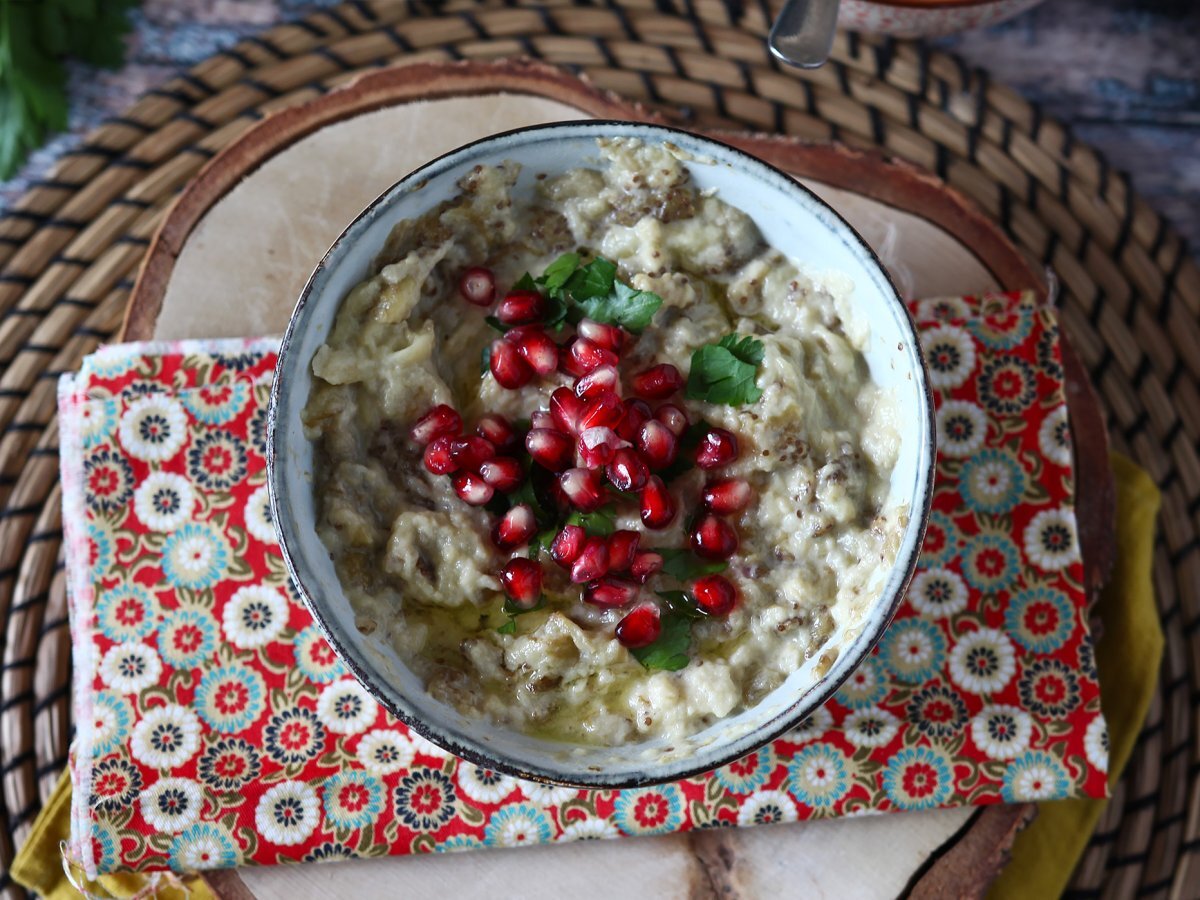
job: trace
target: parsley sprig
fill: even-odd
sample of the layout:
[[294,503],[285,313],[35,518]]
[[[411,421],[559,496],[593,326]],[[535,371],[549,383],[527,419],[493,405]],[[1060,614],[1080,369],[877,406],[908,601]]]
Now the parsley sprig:
[[138,5],[138,0],[0,0],[0,179],[12,176],[27,154],[41,145],[49,132],[62,130],[67,126],[66,59],[74,59],[111,69],[120,65],[124,55],[123,37],[129,29],[127,11]]
[[757,372],[763,361],[765,350],[762,342],[750,336],[742,336],[735,333],[726,335],[714,344],[706,344],[693,352],[686,394],[687,398],[734,406],[756,402],[764,392],[754,384]]

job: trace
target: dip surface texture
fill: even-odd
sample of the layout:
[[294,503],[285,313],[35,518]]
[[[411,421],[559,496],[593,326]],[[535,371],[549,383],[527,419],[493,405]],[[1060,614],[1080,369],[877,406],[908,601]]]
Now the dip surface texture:
[[[727,199],[698,192],[673,148],[622,139],[599,142],[595,168],[579,168],[559,177],[520,179],[516,164],[477,169],[460,183],[461,193],[419,219],[397,224],[368,278],[346,295],[329,338],[312,360],[316,386],[304,411],[305,432],[316,445],[317,526],[363,631],[379,634],[392,643],[437,699],[520,731],[569,742],[609,745],[682,738],[754,704],[812,658],[814,680],[831,666],[839,648],[829,639],[838,625],[853,629],[877,598],[895,558],[908,509],[887,507],[890,474],[898,456],[900,427],[895,400],[872,381],[862,354],[869,328],[850,303],[854,285],[835,273],[805,271],[764,242],[754,223]],[[750,505],[728,517],[740,540],[724,574],[739,597],[729,615],[692,621],[687,664],[677,670],[647,669],[613,634],[626,609],[583,603],[580,586],[543,551],[545,605],[509,621],[498,575],[514,552],[500,552],[490,537],[496,513],[462,501],[447,477],[428,472],[408,430],[436,403],[458,410],[467,433],[489,412],[518,423],[547,408],[551,391],[574,380],[561,371],[506,390],[479,361],[499,334],[459,293],[459,276],[472,265],[490,268],[501,298],[525,272],[539,274],[563,252],[615,261],[620,281],[663,299],[648,328],[630,339],[619,360],[625,398],[634,396],[629,377],[659,363],[672,363],[687,379],[694,351],[728,334],[751,335],[763,344],[757,400],[734,407],[671,396],[690,418],[732,431],[741,449],[735,461],[716,471],[690,467],[667,482],[680,512],[665,530],[648,530],[634,501],[615,499],[615,528],[639,531],[641,549],[685,548],[706,480],[735,477],[750,483]],[[689,583],[660,573],[640,587],[641,598],[658,603],[655,592],[689,590]],[[563,345],[575,331],[570,324],[551,337]]]

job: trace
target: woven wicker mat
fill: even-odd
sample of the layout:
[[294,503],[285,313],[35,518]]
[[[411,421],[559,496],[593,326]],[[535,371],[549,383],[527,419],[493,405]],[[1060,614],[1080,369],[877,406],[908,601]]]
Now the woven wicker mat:
[[1154,576],[1168,645],[1158,693],[1136,753],[1075,876],[1073,888],[1086,893],[1188,895],[1200,873],[1200,536],[1200,272],[1175,231],[1133,194],[1127,178],[1024,100],[953,58],[916,44],[839,35],[829,65],[812,72],[782,71],[766,52],[763,37],[778,0],[755,6],[736,0],[610,0],[604,5],[573,6],[571,0],[431,3],[376,0],[335,7],[250,39],[194,67],[102,127],[0,220],[0,897],[21,898],[6,869],[63,766],[70,734],[69,649],[62,570],[55,395],[56,377],[118,331],[133,279],[149,238],[174,194],[220,148],[270,110],[314,97],[365,69],[399,60],[535,56],[582,72],[602,87],[645,102],[684,124],[773,131],[885,150],[930,168],[997,218],[1020,247],[1054,268],[1063,283],[1063,321],[1104,400],[1114,445],[1148,469],[1165,493]]

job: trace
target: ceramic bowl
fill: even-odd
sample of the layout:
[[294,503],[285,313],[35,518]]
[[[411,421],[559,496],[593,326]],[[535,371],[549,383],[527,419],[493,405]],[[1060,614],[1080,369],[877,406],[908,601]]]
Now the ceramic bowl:
[[993,25],[1011,18],[1039,4],[1045,0],[840,0],[838,22],[840,28],[903,38],[934,37]]
[[[367,207],[336,240],[303,289],[283,340],[269,406],[268,473],[273,516],[283,554],[296,587],[333,648],[367,689],[400,720],[437,745],[482,767],[540,781],[599,788],[659,783],[705,771],[738,758],[796,726],[829,697],[869,651],[888,624],[914,569],[931,499],[934,457],[932,408],[927,377],[913,324],[879,261],[857,233],[829,207],[792,178],[737,149],[674,129],[633,123],[591,121],[533,127],[491,137],[450,152],[406,176]],[[363,278],[396,222],[418,216],[457,193],[456,182],[475,165],[515,160],[523,166],[515,197],[527,196],[537,173],[557,174],[598,161],[598,137],[633,136],[648,142],[671,142],[692,156],[687,166],[698,187],[714,189],[753,218],[770,244],[818,271],[834,270],[851,275],[855,284],[853,299],[872,326],[866,357],[874,380],[896,390],[907,430],[891,481],[891,499],[907,503],[910,514],[894,567],[878,574],[876,599],[860,621],[839,623],[830,645],[838,648],[837,659],[823,677],[816,676],[814,658],[755,706],[678,742],[655,741],[613,748],[582,747],[530,737],[463,714],[433,699],[386,641],[357,631],[354,615],[315,528],[314,449],[303,433],[300,417],[312,387],[311,360],[331,328],[343,297]]]

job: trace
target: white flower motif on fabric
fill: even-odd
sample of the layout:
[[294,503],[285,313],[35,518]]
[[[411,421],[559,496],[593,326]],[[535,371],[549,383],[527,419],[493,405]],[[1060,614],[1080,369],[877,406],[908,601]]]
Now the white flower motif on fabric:
[[286,623],[288,612],[287,600],[278,589],[267,585],[247,585],[237,590],[226,604],[223,611],[223,629],[229,641],[239,649],[254,649],[264,646],[278,637]]
[[1006,780],[1006,785],[1011,797],[1010,801],[1025,802],[1054,799],[1059,799],[1065,786],[1065,774],[1060,765],[1046,754],[1028,754],[1026,759],[1012,763],[1013,768]]
[[958,614],[965,609],[968,601],[968,590],[961,576],[951,570],[939,568],[932,568],[918,572],[911,582],[906,598],[920,614],[933,618],[943,618]]
[[1089,724],[1085,733],[1085,754],[1090,764],[1099,771],[1107,773],[1109,761],[1109,736],[1106,722],[1102,714],[1098,714]]
[[1059,571],[1078,561],[1079,555],[1074,513],[1060,508],[1044,510],[1034,517],[1024,531],[1024,550],[1029,560],[1044,571]]
[[964,329],[949,325],[941,325],[922,331],[921,342],[928,364],[931,385],[936,389],[948,390],[960,387],[965,383],[975,369],[976,357],[973,337]]
[[975,744],[989,759],[998,760],[1014,759],[1028,748],[1032,734],[1032,719],[1026,711],[1012,705],[991,705],[983,708],[971,721],[971,735]]
[[989,694],[1002,690],[1014,676],[1016,671],[1015,655],[1010,639],[1002,632],[994,629],[983,628],[959,638],[950,654],[949,667],[952,681],[964,690],[977,694]]
[[976,404],[959,400],[946,400],[937,412],[936,419],[937,448],[943,455],[956,458],[970,457],[982,447],[987,435],[987,417],[983,409]]
[[921,320],[935,319],[939,320],[960,319],[972,315],[972,311],[964,299],[960,297],[946,297],[944,298],[927,298],[918,302],[916,310],[916,319]]
[[178,401],[164,394],[155,394],[132,401],[122,415],[118,430],[121,443],[130,455],[145,462],[163,462],[172,458],[182,447],[186,438],[186,414]]
[[565,827],[555,841],[561,843],[585,840],[601,840],[619,837],[620,833],[614,824],[609,820],[596,817],[590,817],[574,822]]
[[875,706],[852,711],[843,722],[843,731],[847,740],[857,747],[875,748],[887,745],[898,733],[900,722],[892,713],[880,707]]
[[158,471],[149,473],[136,490],[134,496],[134,511],[138,518],[150,531],[166,533],[176,530],[191,518],[195,502],[195,496],[192,486],[185,477],[175,473]]
[[820,737],[833,726],[833,716],[825,706],[820,706],[798,726],[780,737],[781,739],[797,743],[802,743]]
[[187,708],[174,703],[149,709],[134,728],[130,745],[131,753],[135,759],[147,766],[158,769],[168,769],[180,766],[192,757],[199,750],[201,728],[197,715]]
[[261,836],[272,843],[285,846],[294,846],[307,840],[316,828],[319,820],[319,804],[316,792],[309,785],[296,781],[286,781],[271,788],[261,797],[255,811],[255,823]]
[[1039,448],[1045,457],[1060,466],[1069,466],[1072,461],[1072,448],[1067,407],[1063,405],[1058,407],[1046,416],[1039,430]]
[[415,751],[424,755],[442,759],[450,759],[452,755],[435,744],[429,741],[415,731],[409,731],[409,738]]
[[550,830],[549,823],[544,814],[528,804],[518,804],[502,807],[493,814],[485,831],[487,843],[494,846],[515,847],[543,843],[550,839]]
[[377,703],[357,681],[344,680],[330,685],[323,690],[319,698],[316,711],[319,718],[330,732],[341,734],[359,734],[374,725],[378,709]]
[[510,794],[518,786],[515,778],[487,770],[483,770],[465,761],[460,761],[456,770],[458,786],[467,797],[478,802],[490,804],[498,803]]
[[105,685],[121,694],[136,694],[158,683],[162,670],[161,661],[156,651],[147,645],[135,642],[126,642],[114,645],[104,654],[99,669],[99,674]]
[[528,800],[543,807],[556,807],[576,797],[579,793],[577,789],[566,787],[545,785],[517,778],[517,784],[521,791]]
[[397,732],[380,730],[365,733],[357,745],[356,757],[360,764],[369,772],[382,776],[407,768],[412,764],[415,752],[412,742]]
[[796,821],[798,815],[795,803],[787,793],[779,790],[763,790],[752,794],[744,800],[738,812],[738,825],[744,827],[762,824],[784,823]]
[[143,819],[156,831],[163,833],[176,833],[196,823],[199,819],[204,804],[199,786],[194,781],[185,778],[162,778],[140,794],[140,808]]
[[253,492],[245,503],[244,518],[247,531],[255,538],[264,543],[275,544],[277,540],[271,519],[270,502],[268,486],[264,484]]

